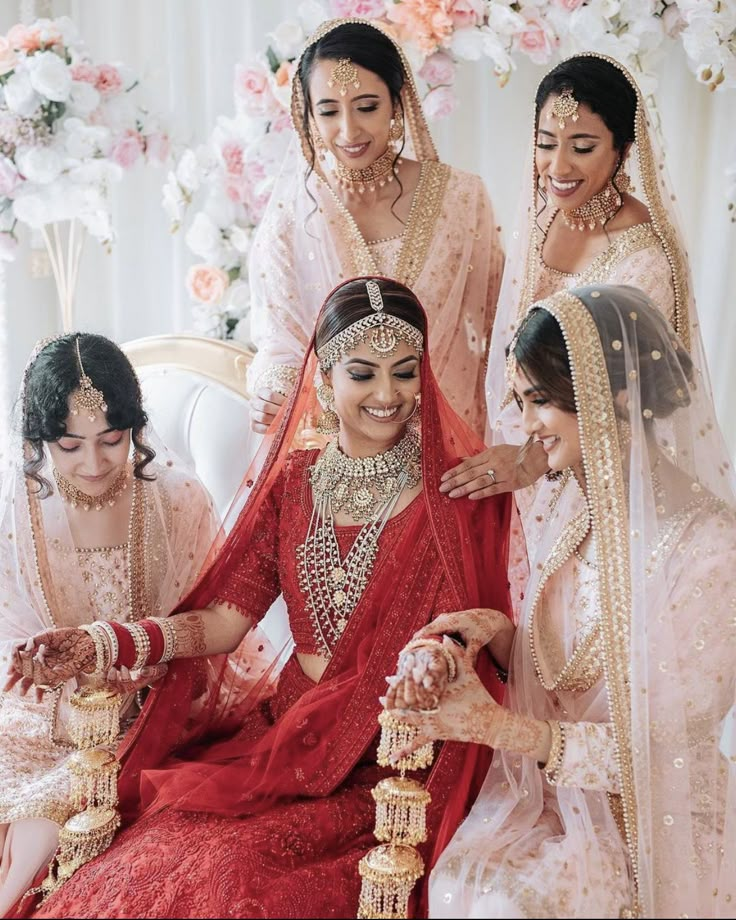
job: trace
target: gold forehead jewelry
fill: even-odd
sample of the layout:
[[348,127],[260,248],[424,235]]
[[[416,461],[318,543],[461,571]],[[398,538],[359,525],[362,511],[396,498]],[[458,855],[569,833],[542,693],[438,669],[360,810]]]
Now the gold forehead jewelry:
[[404,340],[416,350],[420,357],[423,353],[423,336],[419,329],[400,318],[385,312],[380,287],[373,279],[365,283],[373,313],[357,321],[335,336],[317,351],[321,369],[326,372],[330,369],[345,355],[367,340],[371,350],[377,357],[388,357],[396,352],[399,340]]
[[81,408],[88,413],[89,422],[95,422],[98,409],[104,414],[108,409],[103,393],[95,388],[90,378],[86,375],[82,363],[78,336],[75,343],[80,376],[80,382],[79,389],[74,396],[74,405],[71,411],[73,415],[78,415]]
[[557,117],[559,128],[563,131],[566,125],[566,119],[571,118],[574,123],[579,119],[578,111],[579,103],[574,97],[571,90],[563,90],[555,100],[547,117]]
[[332,71],[331,76],[327,84],[331,89],[337,83],[341,97],[346,95],[351,85],[356,89],[360,89],[360,83],[357,69],[350,58],[341,58],[337,62]]

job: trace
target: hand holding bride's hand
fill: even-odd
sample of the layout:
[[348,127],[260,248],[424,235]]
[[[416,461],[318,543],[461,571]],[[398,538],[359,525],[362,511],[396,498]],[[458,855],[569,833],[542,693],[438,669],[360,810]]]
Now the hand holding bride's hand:
[[96,656],[93,640],[84,630],[72,628],[59,628],[44,631],[28,639],[25,645],[19,645],[12,656],[9,676],[2,690],[7,691],[18,685],[20,695],[25,695],[32,686],[36,686],[36,700],[40,699],[44,690],[54,689],[82,672],[93,670]]
[[449,493],[450,498],[459,498],[467,495],[474,500],[527,487],[537,481],[549,468],[547,458],[541,444],[535,443],[528,448],[515,445],[501,444],[491,447],[472,457],[467,458],[461,463],[443,474],[440,489],[444,493]]
[[386,708],[403,708],[428,711],[435,709],[449,682],[449,664],[446,654],[436,640],[428,640],[424,643],[411,643],[400,653],[396,675],[387,678],[388,686],[386,697]]
[[489,608],[474,608],[467,610],[441,614],[415,634],[414,640],[440,634],[449,636],[456,634],[460,636],[471,659],[474,660],[480,648],[489,643],[501,632],[508,632],[513,635],[514,627],[509,618],[500,611]]

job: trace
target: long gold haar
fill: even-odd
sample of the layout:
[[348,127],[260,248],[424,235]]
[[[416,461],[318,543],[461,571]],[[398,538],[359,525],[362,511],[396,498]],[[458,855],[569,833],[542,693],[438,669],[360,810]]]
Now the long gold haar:
[[[314,507],[304,543],[297,548],[300,587],[307,600],[315,638],[322,653],[330,657],[364,591],[373,568],[378,549],[378,541],[404,489],[416,487],[421,478],[421,448],[419,434],[411,428],[391,450],[373,457],[349,458],[332,441],[312,469],[310,475],[314,499]],[[346,556],[342,559],[335,531],[334,514],[343,509],[356,520],[366,521]]]

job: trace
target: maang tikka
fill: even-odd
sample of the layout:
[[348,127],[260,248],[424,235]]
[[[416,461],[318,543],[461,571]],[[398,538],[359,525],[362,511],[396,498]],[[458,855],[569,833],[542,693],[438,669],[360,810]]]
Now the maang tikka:
[[330,78],[327,83],[329,89],[337,85],[341,96],[346,96],[351,84],[356,90],[360,88],[360,83],[357,69],[350,58],[341,58],[337,62],[332,71]]
[[76,352],[80,376],[79,388],[73,397],[73,406],[71,410],[72,415],[78,415],[81,408],[86,411],[90,422],[94,422],[96,418],[96,412],[101,411],[104,415],[109,410],[102,392],[95,388],[91,380],[86,374],[82,362],[79,341],[79,335],[75,341]]
[[560,130],[564,130],[566,125],[566,121],[569,117],[573,122],[577,121],[579,117],[578,113],[579,103],[574,97],[571,90],[563,90],[555,100],[547,117],[549,118],[553,117],[557,118]]

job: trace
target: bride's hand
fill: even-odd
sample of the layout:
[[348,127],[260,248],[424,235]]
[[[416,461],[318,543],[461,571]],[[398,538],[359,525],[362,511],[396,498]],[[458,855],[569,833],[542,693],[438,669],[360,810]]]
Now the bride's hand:
[[425,644],[409,646],[400,653],[398,662],[396,675],[387,678],[388,688],[383,702],[386,708],[404,708],[426,711],[435,709],[448,684],[449,678],[448,659],[437,641],[429,640]]
[[449,493],[450,499],[468,496],[475,501],[497,494],[527,487],[537,481],[549,468],[546,455],[540,442],[534,442],[529,448],[503,444],[491,447],[476,455],[466,459],[457,466],[445,472],[442,477],[440,492]]
[[150,686],[165,676],[168,669],[167,664],[158,664],[144,667],[138,670],[130,670],[124,666],[118,669],[113,667],[108,671],[104,683],[106,687],[124,695],[137,692],[139,690]]

